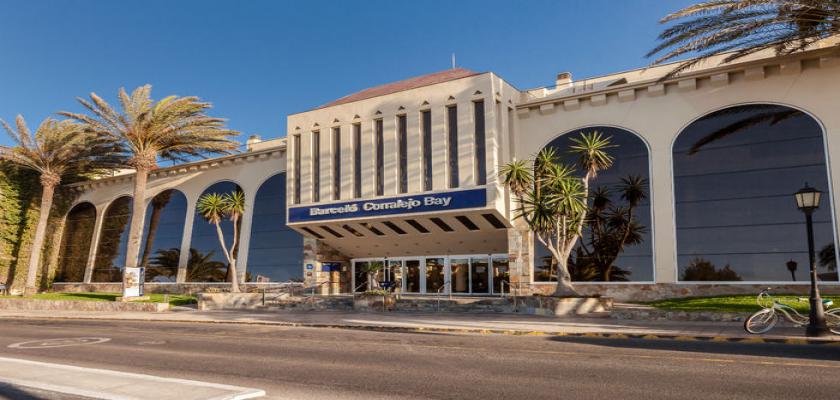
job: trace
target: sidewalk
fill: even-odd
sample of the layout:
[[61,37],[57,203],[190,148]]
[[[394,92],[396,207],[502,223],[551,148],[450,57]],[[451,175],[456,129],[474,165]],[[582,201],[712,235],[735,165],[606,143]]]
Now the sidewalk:
[[739,342],[804,344],[808,343],[840,345],[840,336],[836,335],[824,338],[808,338],[804,336],[804,329],[780,325],[767,335],[748,335],[740,322],[702,322],[680,321],[620,320],[607,318],[555,318],[527,315],[505,314],[476,314],[399,312],[375,313],[320,311],[196,311],[189,308],[175,311],[152,313],[140,312],[0,311],[0,318],[70,319],[89,320],[122,320],[209,323],[270,325],[297,327],[334,328],[404,332],[423,332],[528,335],[553,335],[624,338],[728,341]]
[[18,387],[24,387],[49,392],[98,399],[135,399],[146,398],[162,400],[222,399],[247,399],[265,396],[265,392],[261,390],[220,384],[162,377],[67,365],[0,357],[0,382]]

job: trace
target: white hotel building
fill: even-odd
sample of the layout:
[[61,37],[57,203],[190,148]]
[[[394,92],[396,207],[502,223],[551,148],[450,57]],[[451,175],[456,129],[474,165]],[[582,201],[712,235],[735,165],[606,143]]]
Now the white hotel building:
[[[574,274],[579,292],[628,299],[745,292],[773,283],[804,289],[809,275],[804,219],[792,197],[806,182],[825,193],[814,219],[820,278],[828,292],[839,289],[834,245],[838,228],[833,199],[838,196],[840,147],[840,60],[839,47],[827,45],[789,56],[757,55],[721,67],[715,62],[660,83],[670,66],[634,70],[575,82],[567,72],[557,76],[556,86],[522,91],[493,73],[454,69],[371,88],[287,118],[286,137],[263,141],[253,137],[242,153],[157,170],[150,178],[142,261],[147,269],[147,291],[178,291],[225,283],[226,268],[212,227],[195,213],[196,200],[204,193],[242,189],[248,206],[241,225],[238,254],[241,277],[254,286],[300,281],[328,295],[368,289],[368,269],[377,269],[380,281],[391,282],[405,294],[497,295],[507,291],[550,292],[553,288],[550,260],[521,222],[513,218],[511,196],[498,178],[500,166],[512,160],[529,158],[547,146],[555,146],[565,155],[570,138],[595,129],[612,137],[615,165],[600,174],[594,184],[608,191],[613,214],[628,211],[620,192],[623,178],[636,177],[644,182],[645,198],[631,207],[636,233],[606,272],[577,261]],[[106,290],[121,279],[131,200],[132,176],[128,174],[71,185],[79,195],[64,224],[53,288],[60,290]]]

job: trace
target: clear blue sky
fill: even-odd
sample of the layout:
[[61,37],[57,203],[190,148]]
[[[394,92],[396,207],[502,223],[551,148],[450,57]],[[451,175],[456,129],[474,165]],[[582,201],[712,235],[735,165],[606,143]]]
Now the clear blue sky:
[[[247,135],[257,133],[265,138],[285,135],[285,115],[305,110],[363,88],[449,68],[451,53],[456,53],[458,66],[480,71],[494,71],[520,89],[552,84],[556,72],[569,71],[578,79],[647,65],[644,55],[656,42],[660,17],[695,1],[688,0],[444,1],[136,1],[53,1],[17,0],[4,3],[0,35],[0,117],[8,121],[21,112],[33,128],[42,119],[59,110],[81,111],[74,98],[93,91],[113,102],[118,88],[152,84],[155,99],[170,95],[196,95],[216,105],[211,114],[229,119],[229,126]],[[3,134],[0,144],[11,143]]]

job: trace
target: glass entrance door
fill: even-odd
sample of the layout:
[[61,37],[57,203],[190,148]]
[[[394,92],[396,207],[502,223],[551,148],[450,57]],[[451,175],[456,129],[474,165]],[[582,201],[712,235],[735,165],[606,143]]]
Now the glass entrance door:
[[404,291],[407,293],[421,293],[421,265],[419,259],[403,259],[404,267]]
[[430,257],[425,259],[425,293],[430,294],[447,293],[445,287],[446,283],[445,264],[445,258],[441,257]]
[[474,258],[471,258],[471,293],[476,294],[488,294],[489,292],[490,275],[489,270],[489,260],[485,257],[478,257]]
[[496,294],[506,293],[510,292],[510,280],[509,259],[505,256],[495,256],[492,258],[493,278],[493,293]]

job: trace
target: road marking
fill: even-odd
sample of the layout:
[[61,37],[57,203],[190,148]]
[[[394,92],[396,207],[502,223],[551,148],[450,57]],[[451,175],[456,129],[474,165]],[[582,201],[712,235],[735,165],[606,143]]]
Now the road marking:
[[8,348],[29,349],[53,348],[74,346],[98,344],[112,340],[110,338],[92,337],[79,337],[77,338],[61,338],[41,340],[37,340],[15,343],[7,346]]
[[[152,384],[159,390],[163,390],[163,394],[174,394],[165,392],[166,384],[171,389],[179,386],[196,388],[215,389],[226,393],[216,395],[210,400],[243,400],[266,396],[265,391],[258,389],[206,382],[117,371],[43,362],[12,358],[0,357],[0,372],[4,368],[16,371],[19,377],[10,378],[0,375],[0,381],[11,385],[27,387],[53,392],[100,399],[121,400],[143,398],[125,393],[124,389],[133,386],[139,389],[145,389],[142,384]],[[115,389],[123,393],[115,393],[108,391],[107,383],[100,389],[84,387],[73,386],[61,380],[62,375],[77,376],[81,374],[88,378],[97,377],[96,382],[107,382],[109,377],[123,382],[131,380],[131,384],[118,383]],[[35,369],[35,374],[19,374],[28,368]],[[152,396],[147,398],[159,398],[148,393]]]

